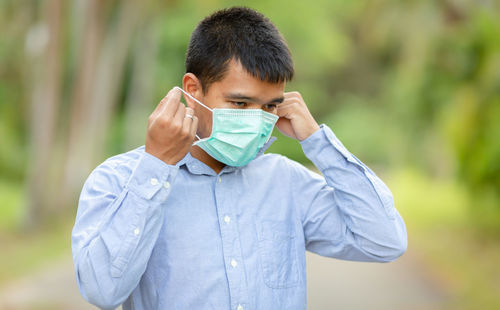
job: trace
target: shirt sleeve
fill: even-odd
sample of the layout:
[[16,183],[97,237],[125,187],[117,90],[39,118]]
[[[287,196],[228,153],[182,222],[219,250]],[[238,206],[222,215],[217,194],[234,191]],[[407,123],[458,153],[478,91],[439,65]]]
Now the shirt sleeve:
[[158,237],[163,221],[163,204],[168,198],[178,167],[166,164],[150,154],[143,152],[137,162],[128,174],[120,170],[128,170],[114,160],[108,160],[95,169],[88,178],[81,193],[75,225],[72,234],[72,247],[77,283],[84,298],[91,303],[103,309],[113,309],[121,305],[138,284],[145,270],[154,245]]
[[294,189],[296,203],[302,222],[307,250],[323,256],[348,260],[386,262],[394,260],[405,252],[407,247],[407,234],[405,225],[403,220],[395,208],[392,193],[384,183],[376,176],[374,172],[348,151],[334,134],[330,128],[323,124],[319,130],[300,143],[306,155],[322,173],[323,177],[296,163],[292,164],[292,184],[299,188]]

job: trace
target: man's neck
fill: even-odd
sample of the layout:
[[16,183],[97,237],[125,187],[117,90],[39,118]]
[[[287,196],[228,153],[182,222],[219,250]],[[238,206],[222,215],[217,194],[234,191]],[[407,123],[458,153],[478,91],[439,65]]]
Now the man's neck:
[[191,146],[190,154],[195,158],[206,164],[208,166],[218,174],[219,174],[224,167],[226,165],[216,160],[207,153],[204,150],[197,146],[193,146],[192,148]]

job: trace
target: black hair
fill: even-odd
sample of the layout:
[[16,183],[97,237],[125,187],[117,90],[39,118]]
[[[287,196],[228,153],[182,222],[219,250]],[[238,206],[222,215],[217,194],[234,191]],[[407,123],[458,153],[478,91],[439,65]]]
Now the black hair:
[[230,60],[239,61],[247,72],[263,81],[274,83],[279,83],[292,80],[294,74],[293,63],[288,47],[282,35],[272,22],[262,14],[246,7],[233,7],[215,12],[201,21],[192,33],[186,56],[186,73],[190,72],[197,76],[202,85],[203,92],[207,92],[209,85],[224,78]]

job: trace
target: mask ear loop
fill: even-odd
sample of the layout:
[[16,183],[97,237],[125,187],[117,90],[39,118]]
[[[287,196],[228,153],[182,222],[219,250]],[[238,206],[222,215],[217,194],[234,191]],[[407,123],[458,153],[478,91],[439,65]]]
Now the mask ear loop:
[[[177,89],[181,91],[185,95],[189,97],[197,103],[199,104],[210,111],[211,112],[213,112],[213,110],[207,106],[202,103],[191,95],[185,91],[181,88],[177,86],[175,86],[174,89]],[[196,133],[195,135],[198,140],[202,140],[201,139]]]

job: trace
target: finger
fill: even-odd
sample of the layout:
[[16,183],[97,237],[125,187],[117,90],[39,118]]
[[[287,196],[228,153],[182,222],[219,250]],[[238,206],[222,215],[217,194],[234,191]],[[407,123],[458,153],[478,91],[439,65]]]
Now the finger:
[[185,130],[187,134],[189,134],[191,130],[190,131],[192,120],[193,122],[193,115],[194,111],[190,108],[188,107],[186,108],[185,109],[185,113],[183,121],[183,131]]
[[186,107],[185,110],[185,115],[189,115],[194,116],[195,114],[195,113],[194,109],[190,108],[191,107]]
[[151,114],[151,118],[156,118],[161,112],[163,110],[166,103],[168,99],[168,95],[173,91],[171,89],[160,101]]
[[182,103],[178,102],[177,105],[177,112],[176,110],[174,117],[173,115],[174,120],[173,121],[177,124],[182,125],[185,117],[185,107]]
[[184,105],[180,102],[181,92],[181,91],[175,88],[171,90],[167,96],[167,101],[164,105],[164,107],[161,113],[168,117],[173,117],[177,112],[180,106],[184,107]]
[[300,104],[299,100],[293,98],[291,99],[285,99],[282,103],[277,106],[279,110],[280,109],[289,108],[289,107],[294,106],[298,106],[296,105]]
[[288,92],[284,93],[285,100],[287,98],[302,98],[301,94],[299,92],[293,91],[292,92]]
[[287,103],[283,103],[279,105],[278,106],[277,114],[281,117],[289,117],[297,108],[297,102],[293,101],[294,102]]
[[197,131],[198,123],[198,117],[195,116],[194,115],[191,123],[190,132],[192,138],[194,139],[195,136]]
[[303,101],[302,97],[299,95],[301,94],[297,95],[288,93],[284,95],[284,102],[293,101],[299,101],[297,102]]
[[296,134],[295,133],[292,125],[290,120],[285,118],[281,118],[277,121],[276,126],[276,128],[283,134],[287,136],[292,138],[296,138]]
[[160,102],[157,106],[156,108],[151,115],[151,118],[154,119],[158,118],[161,115],[166,113],[170,114],[169,116],[175,113],[175,110],[170,107],[169,106],[169,110],[166,111],[167,107],[172,99],[172,95],[174,94],[175,90],[173,87],[167,94]]
[[300,105],[306,105],[305,102],[299,92],[291,92],[289,93],[285,93],[283,103],[280,105],[285,105],[288,103],[296,102],[297,103]]

